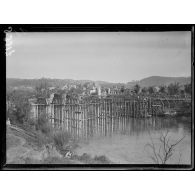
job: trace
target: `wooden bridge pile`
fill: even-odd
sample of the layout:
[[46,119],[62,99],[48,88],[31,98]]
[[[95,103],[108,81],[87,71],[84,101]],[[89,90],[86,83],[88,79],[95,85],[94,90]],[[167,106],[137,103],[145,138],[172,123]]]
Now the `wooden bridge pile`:
[[117,129],[117,125],[121,126],[120,122],[124,120],[124,124],[127,118],[145,118],[153,116],[158,116],[162,114],[168,109],[173,109],[182,103],[182,101],[173,99],[173,100],[154,98],[139,98],[137,97],[133,99],[125,98],[110,98],[102,99],[94,98],[89,101],[79,101],[75,99],[68,99],[64,105],[61,102],[53,104],[52,107],[50,119],[54,127],[63,129],[79,137],[88,135],[96,133],[100,133],[110,131]]

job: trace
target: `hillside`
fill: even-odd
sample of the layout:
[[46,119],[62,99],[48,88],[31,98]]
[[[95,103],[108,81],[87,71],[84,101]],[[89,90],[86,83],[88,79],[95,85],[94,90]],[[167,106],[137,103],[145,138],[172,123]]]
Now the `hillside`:
[[165,85],[169,85],[171,83],[180,83],[180,85],[183,85],[191,82],[191,77],[170,77],[154,76],[150,76],[152,77],[148,77],[141,80],[140,81],[136,81],[127,83],[128,87],[133,86],[137,83],[142,87],[156,86]]
[[154,76],[150,76],[152,77],[145,78],[139,81],[134,81],[126,83],[114,83],[103,81],[80,80],[66,79],[51,79],[47,78],[35,79],[25,79],[11,78],[7,78],[6,80],[6,84],[8,88],[11,87],[11,88],[15,87],[26,88],[24,87],[34,88],[41,83],[47,82],[48,85],[52,87],[61,87],[67,84],[83,84],[87,82],[89,82],[94,83],[94,82],[102,87],[111,87],[116,86],[121,87],[122,85],[126,85],[126,87],[130,88],[134,86],[134,85],[138,83],[141,87],[157,86],[164,85],[170,85],[168,84],[177,82],[183,85],[191,82],[191,77],[168,77]]
[[46,84],[50,87],[62,87],[67,84],[81,84],[83,85],[85,83],[95,83],[98,85],[105,87],[111,87],[114,85],[122,85],[117,83],[112,83],[103,81],[99,81],[83,80],[65,79],[52,79],[48,78],[34,79],[25,79],[11,78],[7,78],[6,80],[6,84],[7,88],[13,88],[17,87],[21,89],[22,88],[34,88],[40,84],[41,83],[48,83]]

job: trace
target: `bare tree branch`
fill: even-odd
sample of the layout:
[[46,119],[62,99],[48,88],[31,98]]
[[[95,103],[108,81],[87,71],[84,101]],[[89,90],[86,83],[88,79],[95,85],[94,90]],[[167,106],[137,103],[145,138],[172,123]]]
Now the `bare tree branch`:
[[[159,140],[161,145],[160,145],[157,153],[157,149],[154,143],[151,135],[150,132],[148,132],[151,140],[151,143],[146,145],[149,146],[152,150],[153,154],[154,155],[149,157],[156,163],[159,164],[159,163],[164,164],[166,164],[169,159],[173,156],[175,149],[175,148],[185,137],[185,135],[180,139],[174,143],[173,144],[169,144],[170,140],[170,136],[168,136],[169,132],[168,129],[165,134],[161,134],[161,137],[160,135]],[[181,158],[181,154],[180,152],[179,163],[180,163]]]
[[174,144],[171,145],[171,147],[173,147],[180,143],[185,137],[185,134],[181,139]]
[[150,138],[152,143],[151,147],[153,151],[155,158],[158,164],[159,164],[158,156],[157,155],[154,143],[150,133],[149,131]]
[[180,153],[179,158],[178,164],[180,164],[182,154],[181,153],[180,151],[179,155]]

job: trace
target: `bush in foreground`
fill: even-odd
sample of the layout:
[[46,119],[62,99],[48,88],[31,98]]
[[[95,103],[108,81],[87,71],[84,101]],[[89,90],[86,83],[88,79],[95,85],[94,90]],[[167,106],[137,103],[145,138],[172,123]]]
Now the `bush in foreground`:
[[103,155],[99,156],[95,156],[93,159],[89,154],[86,153],[84,153],[80,156],[76,155],[73,156],[73,159],[78,160],[84,163],[85,164],[110,164],[112,163],[107,157]]
[[57,148],[62,148],[68,144],[69,144],[69,143],[71,139],[71,137],[69,133],[65,131],[61,131],[57,130],[59,131],[55,131],[52,136],[53,138],[54,143]]

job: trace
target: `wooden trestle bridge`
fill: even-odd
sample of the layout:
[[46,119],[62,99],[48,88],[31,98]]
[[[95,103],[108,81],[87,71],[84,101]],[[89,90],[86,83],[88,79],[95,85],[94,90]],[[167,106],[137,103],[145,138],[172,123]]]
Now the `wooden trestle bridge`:
[[40,113],[44,112],[48,115],[49,119],[55,128],[60,128],[69,132],[73,132],[77,135],[82,134],[86,134],[91,129],[112,128],[113,123],[119,119],[124,118],[143,118],[160,116],[164,114],[165,112],[178,110],[184,106],[191,107],[191,98],[178,98],[168,97],[164,98],[154,97],[136,97],[132,98],[124,97],[116,97],[112,96],[114,97],[100,99],[98,98],[93,98],[86,100],[79,101],[75,99],[68,99],[64,102],[60,99],[54,98],[51,104],[40,104],[36,105],[39,112]]

